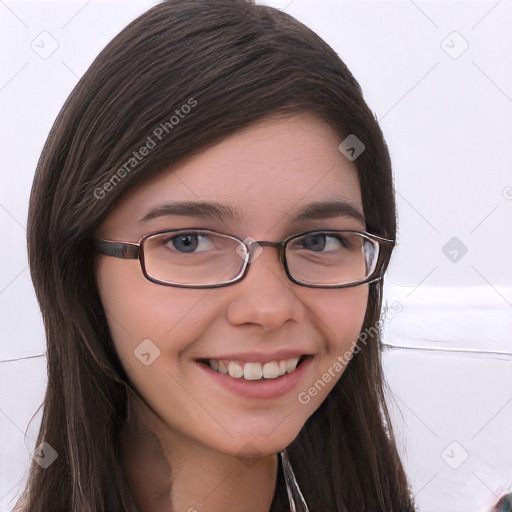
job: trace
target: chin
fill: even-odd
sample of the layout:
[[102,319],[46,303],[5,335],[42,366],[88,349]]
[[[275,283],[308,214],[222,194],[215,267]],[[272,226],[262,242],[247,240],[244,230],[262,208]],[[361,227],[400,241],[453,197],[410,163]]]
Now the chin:
[[[269,435],[267,428],[264,432],[248,432],[247,434],[235,436],[229,440],[228,445],[219,445],[215,448],[224,454],[243,459],[248,459],[252,461],[272,456],[282,451],[293,442],[300,431],[299,427],[292,431],[288,429],[286,432],[283,428],[281,432],[275,432]],[[281,427],[277,427],[277,431]]]

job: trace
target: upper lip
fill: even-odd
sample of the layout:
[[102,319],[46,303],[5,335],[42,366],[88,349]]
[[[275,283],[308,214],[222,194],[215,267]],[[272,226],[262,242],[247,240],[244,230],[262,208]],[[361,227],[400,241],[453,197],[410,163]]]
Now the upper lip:
[[259,362],[264,363],[272,361],[291,359],[297,357],[311,355],[311,353],[307,351],[303,351],[282,349],[271,353],[251,352],[235,353],[233,352],[198,358],[197,360],[208,360],[212,359],[219,360],[239,361],[246,362]]

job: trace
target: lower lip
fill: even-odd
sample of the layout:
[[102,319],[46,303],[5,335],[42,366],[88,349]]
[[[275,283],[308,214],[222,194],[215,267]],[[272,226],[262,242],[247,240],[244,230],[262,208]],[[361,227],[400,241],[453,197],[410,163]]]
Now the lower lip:
[[313,358],[312,356],[308,356],[304,360],[294,371],[274,379],[263,379],[256,381],[246,380],[242,378],[238,379],[220,373],[213,370],[206,364],[198,362],[199,367],[209,375],[215,382],[229,390],[247,398],[264,399],[269,399],[278,397],[284,395],[294,389],[299,383],[307,371]]

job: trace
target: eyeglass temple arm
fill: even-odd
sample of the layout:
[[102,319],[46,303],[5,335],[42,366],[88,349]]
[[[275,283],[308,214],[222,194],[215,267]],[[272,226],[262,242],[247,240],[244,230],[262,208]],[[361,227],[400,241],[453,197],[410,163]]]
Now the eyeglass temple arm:
[[140,252],[140,245],[126,242],[119,242],[104,240],[94,240],[94,246],[97,252],[105,255],[112,256],[117,258],[126,259],[138,259]]

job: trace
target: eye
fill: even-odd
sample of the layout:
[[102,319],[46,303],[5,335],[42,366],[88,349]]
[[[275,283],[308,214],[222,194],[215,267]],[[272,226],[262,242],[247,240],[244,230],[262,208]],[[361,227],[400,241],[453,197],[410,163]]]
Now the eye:
[[212,249],[214,245],[208,236],[195,233],[182,233],[178,235],[170,238],[165,243],[167,246],[180,252],[189,253],[206,251]]
[[294,249],[304,249],[319,252],[324,251],[334,251],[343,248],[349,248],[350,244],[347,238],[340,234],[315,233],[315,234],[306,235],[298,239],[294,244]]

